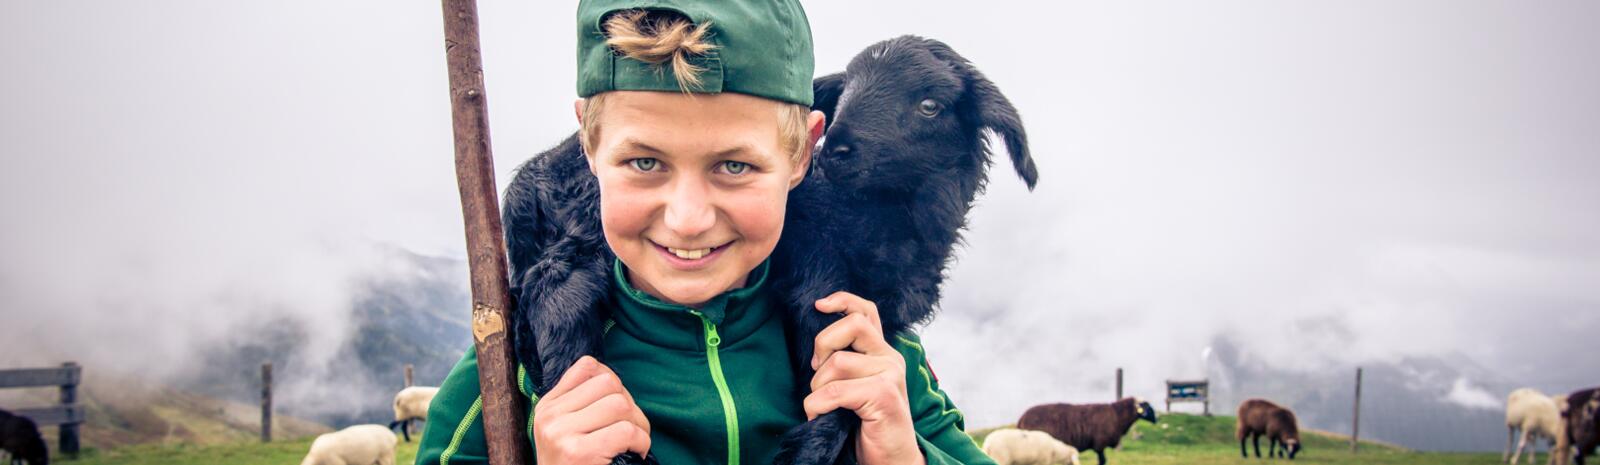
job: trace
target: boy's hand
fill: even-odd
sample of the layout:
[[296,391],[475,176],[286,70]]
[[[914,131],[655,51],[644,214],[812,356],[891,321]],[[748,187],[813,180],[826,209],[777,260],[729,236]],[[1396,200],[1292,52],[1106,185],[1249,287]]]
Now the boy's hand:
[[592,357],[584,356],[566,371],[555,387],[536,403],[534,410],[534,438],[538,464],[545,465],[608,465],[613,457],[629,450],[645,456],[651,446],[648,421],[624,387],[615,373]]
[[837,292],[816,302],[816,308],[825,313],[844,313],[845,317],[817,334],[812,365],[817,371],[811,383],[812,393],[804,399],[804,408],[809,419],[839,408],[851,409],[863,420],[857,440],[857,461],[864,465],[925,464],[916,441],[905,382],[905,360],[885,339],[876,304],[846,292]]

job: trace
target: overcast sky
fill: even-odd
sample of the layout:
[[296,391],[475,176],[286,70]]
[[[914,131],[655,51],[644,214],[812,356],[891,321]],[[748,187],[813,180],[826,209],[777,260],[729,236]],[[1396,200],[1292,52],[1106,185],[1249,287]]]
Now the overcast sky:
[[[1460,356],[1518,383],[1560,392],[1600,382],[1593,344],[1600,324],[1600,130],[1600,2],[1381,1],[1281,2],[1264,0],[1205,2],[888,2],[809,2],[819,74],[841,70],[852,55],[873,42],[909,32],[946,41],[989,75],[1021,111],[1041,175],[1038,189],[1026,192],[1001,156],[947,286],[942,315],[923,334],[940,378],[975,426],[1010,422],[1033,402],[1108,398],[1112,368],[1127,367],[1131,392],[1155,398],[1164,378],[1206,376],[1205,349],[1221,337],[1236,342],[1249,363],[1310,373],[1415,356]],[[0,351],[0,367],[82,360],[161,373],[183,364],[189,351],[275,315],[319,321],[309,352],[331,353],[345,335],[353,283],[366,276],[409,272],[386,260],[384,246],[460,258],[464,243],[453,170],[440,8],[431,2],[0,1],[0,282],[0,340],[21,341],[29,351]],[[574,8],[560,2],[484,1],[481,7],[485,71],[498,178],[503,185],[515,165],[574,130]],[[1456,392],[1483,380],[1456,380],[1440,390]],[[1462,403],[1495,409],[1474,393]]]

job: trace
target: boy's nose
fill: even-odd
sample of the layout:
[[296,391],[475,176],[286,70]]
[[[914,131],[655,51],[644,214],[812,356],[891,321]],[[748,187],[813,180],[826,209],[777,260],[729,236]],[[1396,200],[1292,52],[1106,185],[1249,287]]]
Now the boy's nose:
[[716,212],[710,202],[708,191],[704,181],[687,180],[676,184],[667,197],[664,218],[665,226],[673,233],[682,238],[691,238],[701,235],[713,227],[716,221]]

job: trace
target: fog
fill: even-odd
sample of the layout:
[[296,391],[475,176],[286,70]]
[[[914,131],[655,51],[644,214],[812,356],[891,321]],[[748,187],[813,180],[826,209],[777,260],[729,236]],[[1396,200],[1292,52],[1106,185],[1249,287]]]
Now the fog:
[[[1233,2],[989,3],[977,10],[954,2],[810,2],[819,74],[840,70],[855,52],[876,41],[909,32],[946,41],[984,71],[1019,107],[1040,172],[1039,188],[1024,190],[1000,156],[950,276],[938,320],[922,331],[934,368],[972,427],[1008,423],[1034,402],[1109,400],[1114,368],[1126,368],[1129,393],[1159,399],[1164,378],[1227,377],[1219,366],[1253,366],[1286,373],[1322,374],[1422,357],[1467,361],[1488,375],[1426,381],[1429,388],[1465,408],[1496,409],[1506,394],[1483,387],[1508,383],[1561,392],[1600,383],[1600,358],[1583,356],[1600,325],[1600,133],[1600,4],[1589,2],[1349,2],[1325,3]],[[297,322],[305,328],[301,355],[324,374],[353,332],[352,314],[362,285],[426,272],[391,251],[460,259],[464,244],[451,153],[440,10],[432,3],[290,2],[254,4],[171,2],[4,2],[0,11],[0,158],[0,341],[0,367],[46,365],[66,360],[161,379],[195,367],[204,348],[258,337],[265,322]],[[503,186],[515,165],[574,130],[573,8],[483,1],[482,38],[497,175]],[[1225,361],[1207,349],[1221,341],[1237,347]],[[308,389],[306,402],[332,394]]]

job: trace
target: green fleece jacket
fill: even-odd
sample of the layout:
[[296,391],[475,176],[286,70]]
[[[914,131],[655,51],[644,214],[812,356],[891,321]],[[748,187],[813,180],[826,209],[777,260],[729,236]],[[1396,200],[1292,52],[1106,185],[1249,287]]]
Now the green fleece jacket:
[[[768,284],[766,263],[752,272],[748,286],[719,295],[698,309],[665,303],[630,286],[618,261],[616,289],[607,301],[613,310],[603,342],[607,365],[614,370],[651,423],[652,453],[667,465],[766,465],[773,461],[782,433],[805,420],[801,394],[796,392],[780,315],[781,303]],[[906,384],[919,447],[930,465],[995,465],[964,432],[964,417],[939,387],[917,336],[908,332],[891,338],[890,342],[906,360]],[[482,405],[475,350],[470,349],[447,376],[430,407],[416,465],[485,464],[487,454],[481,413]],[[533,379],[518,365],[519,390],[532,404],[538,400],[531,390]],[[525,427],[531,443],[533,423],[531,409]]]

